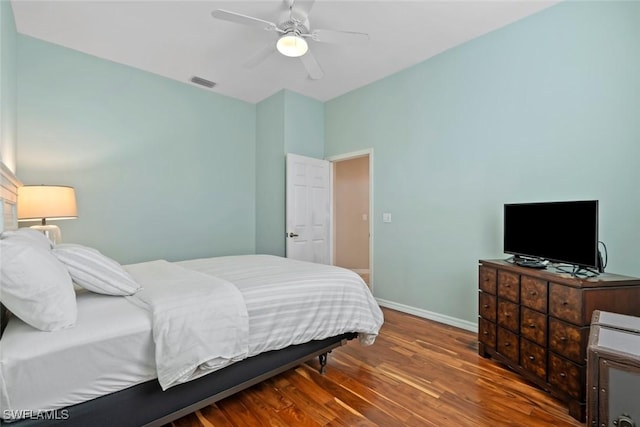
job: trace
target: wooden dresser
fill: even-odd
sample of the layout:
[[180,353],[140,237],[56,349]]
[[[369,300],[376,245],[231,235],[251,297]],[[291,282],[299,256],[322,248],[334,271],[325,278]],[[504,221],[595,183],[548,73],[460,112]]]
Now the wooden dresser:
[[607,273],[589,279],[573,277],[569,274],[556,271],[552,268],[541,270],[517,266],[501,260],[481,260],[479,268],[479,306],[478,351],[481,356],[488,357],[505,364],[524,377],[559,398],[567,402],[570,415],[583,422],[585,418],[586,400],[586,362],[589,327],[593,310],[600,310],[640,316],[640,279]]

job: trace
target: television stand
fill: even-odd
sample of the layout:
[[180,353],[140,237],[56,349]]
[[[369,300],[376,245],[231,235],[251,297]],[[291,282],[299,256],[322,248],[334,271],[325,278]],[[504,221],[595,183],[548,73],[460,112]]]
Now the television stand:
[[585,420],[587,390],[586,373],[586,358],[591,319],[594,309],[640,317],[640,278],[629,277],[605,272],[595,277],[582,278],[558,271],[551,263],[543,270],[524,268],[502,260],[481,260],[479,266],[478,351],[481,356],[488,357],[507,366],[532,383],[567,403],[569,414],[580,421]]

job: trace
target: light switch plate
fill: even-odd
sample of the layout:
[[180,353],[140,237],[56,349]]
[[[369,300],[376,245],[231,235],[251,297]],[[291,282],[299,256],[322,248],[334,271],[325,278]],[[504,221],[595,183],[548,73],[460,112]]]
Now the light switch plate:
[[391,217],[391,213],[383,213],[383,222],[386,223],[390,223],[392,222]]

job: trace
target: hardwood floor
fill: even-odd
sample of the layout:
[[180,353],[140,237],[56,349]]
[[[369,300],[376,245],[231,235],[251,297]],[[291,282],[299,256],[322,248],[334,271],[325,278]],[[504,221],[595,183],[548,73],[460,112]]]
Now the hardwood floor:
[[512,372],[477,355],[476,334],[385,308],[385,323],[374,345],[366,348],[354,341],[330,353],[326,375],[318,374],[318,361],[314,360],[173,422],[174,427],[249,426],[488,426],[584,426],[568,415],[566,406],[535,387],[525,382]]

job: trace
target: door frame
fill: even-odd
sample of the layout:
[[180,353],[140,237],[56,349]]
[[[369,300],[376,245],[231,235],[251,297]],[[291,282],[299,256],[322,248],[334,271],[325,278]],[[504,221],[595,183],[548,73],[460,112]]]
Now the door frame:
[[372,292],[374,288],[374,266],[373,262],[374,246],[374,190],[374,176],[373,171],[374,163],[373,159],[374,153],[374,148],[369,148],[352,152],[325,157],[330,163],[330,234],[329,239],[330,253],[329,253],[331,265],[334,265],[334,234],[335,230],[334,211],[334,163],[347,160],[368,156],[369,158],[369,285]]

